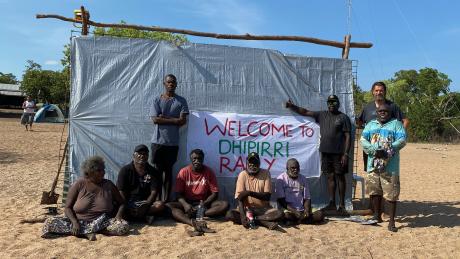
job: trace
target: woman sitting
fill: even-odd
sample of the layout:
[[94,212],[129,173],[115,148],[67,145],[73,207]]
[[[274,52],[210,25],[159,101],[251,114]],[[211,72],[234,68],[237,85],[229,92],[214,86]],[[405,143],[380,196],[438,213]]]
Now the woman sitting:
[[[110,180],[104,179],[105,169],[105,164],[103,158],[99,156],[93,156],[84,161],[81,167],[84,176],[76,181],[71,187],[68,193],[65,209],[65,217],[55,217],[46,219],[43,229],[43,238],[49,237],[53,234],[73,235],[87,238],[92,241],[96,239],[95,233],[102,233],[110,235],[123,235],[127,233],[129,229],[127,222],[122,219],[122,213],[124,205],[124,201],[115,185]],[[114,208],[114,201],[119,205],[115,218],[111,218]]]

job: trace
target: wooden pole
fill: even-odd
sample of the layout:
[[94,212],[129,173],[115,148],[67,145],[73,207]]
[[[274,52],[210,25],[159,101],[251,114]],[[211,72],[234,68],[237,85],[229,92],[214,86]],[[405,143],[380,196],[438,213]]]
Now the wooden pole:
[[84,6],[81,6],[82,25],[82,35],[88,35],[88,24],[89,18],[87,16],[86,12],[84,8]]
[[351,35],[349,33],[347,36],[346,34],[344,41],[345,45],[343,49],[342,50],[342,58],[344,59],[348,59],[349,54],[350,46]]
[[[340,48],[344,49],[346,47],[346,43],[309,37],[297,36],[288,36],[266,35],[255,35],[247,34],[241,35],[212,33],[208,32],[201,32],[189,30],[151,26],[142,26],[126,24],[109,24],[94,22],[88,19],[86,21],[88,25],[99,27],[120,28],[141,30],[148,31],[155,31],[175,33],[197,36],[204,37],[208,37],[220,39],[229,39],[252,40],[265,40],[288,41],[297,41]],[[52,18],[75,23],[83,23],[83,21],[78,21],[74,19],[52,14],[37,14],[36,19]],[[370,48],[374,45],[370,43],[349,42],[349,48]]]

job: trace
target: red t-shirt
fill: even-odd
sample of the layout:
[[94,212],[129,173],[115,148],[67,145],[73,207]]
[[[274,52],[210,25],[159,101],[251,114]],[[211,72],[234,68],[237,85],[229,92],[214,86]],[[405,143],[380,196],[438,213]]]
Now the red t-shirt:
[[193,171],[192,164],[181,169],[177,175],[175,187],[175,191],[184,195],[186,200],[196,201],[205,200],[211,193],[218,192],[218,187],[216,177],[213,171],[207,166],[203,165],[203,171],[198,173]]

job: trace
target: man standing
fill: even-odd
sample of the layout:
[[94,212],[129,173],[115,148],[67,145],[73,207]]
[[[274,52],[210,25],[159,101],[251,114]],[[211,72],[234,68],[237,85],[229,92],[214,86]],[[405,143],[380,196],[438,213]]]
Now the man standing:
[[[389,106],[390,118],[394,118],[402,122],[406,130],[410,122],[409,121],[404,114],[396,104],[386,99],[386,92],[387,88],[384,82],[375,82],[372,86],[371,90],[374,100],[365,105],[359,116],[357,120],[357,124],[358,128],[361,128],[369,122],[377,118],[377,110],[381,105],[385,104]],[[364,171],[366,171],[368,155],[363,151]]]
[[155,99],[150,110],[150,115],[153,122],[154,130],[151,149],[152,155],[152,161],[159,171],[162,176],[163,196],[162,201],[169,201],[172,179],[172,168],[177,159],[179,142],[179,128],[186,124],[186,116],[189,113],[188,106],[186,99],[176,94],[177,80],[175,76],[169,73],[164,79],[163,86],[164,84],[165,92]]
[[162,212],[164,208],[164,204],[160,201],[155,201],[158,194],[158,188],[161,188],[159,179],[157,178],[159,174],[157,170],[148,164],[148,159],[149,151],[147,146],[143,145],[137,145],[134,150],[132,162],[122,167],[118,174],[117,186],[121,195],[126,202],[126,211],[125,216],[130,220],[134,220],[145,219],[150,225],[153,220],[153,216]]
[[388,229],[394,233],[398,230],[395,225],[396,203],[399,197],[400,190],[399,171],[399,150],[405,146],[406,142],[406,133],[403,124],[395,118],[391,118],[390,114],[391,110],[388,104],[383,104],[377,110],[377,120],[373,120],[366,124],[360,140],[364,150],[368,155],[366,184],[370,197],[374,215],[373,219],[382,222],[381,215],[382,196],[390,205],[390,217]]
[[28,127],[28,125],[30,125],[30,129],[32,132],[32,127],[34,119],[35,110],[36,106],[35,101],[34,102],[29,94],[24,102],[23,101],[22,107],[24,110],[24,112],[21,118],[21,125],[22,123],[25,127],[27,132],[29,130]]
[[320,222],[325,218],[321,210],[312,213],[310,194],[309,187],[306,177],[300,174],[300,169],[298,161],[293,157],[286,162],[286,172],[283,173],[276,178],[275,191],[278,203],[284,211],[284,219],[291,223],[298,224],[303,223],[308,224]]
[[[321,153],[321,167],[322,173],[327,175],[328,181],[329,205],[325,208],[328,210],[337,210],[340,215],[346,215],[345,204],[345,197],[346,185],[345,174],[348,173],[348,164],[350,145],[350,134],[351,124],[347,115],[339,111],[340,104],[339,99],[336,95],[330,95],[327,100],[328,111],[310,111],[304,108],[299,107],[293,104],[291,100],[286,101],[286,107],[301,115],[313,117],[320,126],[320,133],[321,137],[319,150]],[[337,184],[339,192],[339,207],[337,209],[335,196]]]
[[247,169],[239,173],[236,185],[235,198],[238,202],[238,208],[229,212],[227,218],[237,224],[241,224],[248,229],[250,225],[247,216],[248,209],[253,214],[255,221],[271,230],[279,229],[277,221],[283,218],[283,213],[281,211],[270,206],[271,186],[271,178],[270,173],[268,170],[260,168],[260,159],[258,153],[253,152],[248,155],[247,162]]
[[[205,226],[197,225],[193,218],[198,211],[198,207],[202,205],[203,215],[200,216],[212,217],[224,215],[228,208],[228,202],[217,200],[219,191],[216,177],[212,169],[203,164],[204,158],[204,152],[200,149],[193,149],[190,154],[191,164],[181,169],[178,174],[176,179],[175,188],[177,198],[177,202],[171,202],[166,205],[171,208],[173,218],[178,221],[194,227],[196,232],[206,232],[210,230]],[[200,233],[195,233],[195,235],[200,235]]]

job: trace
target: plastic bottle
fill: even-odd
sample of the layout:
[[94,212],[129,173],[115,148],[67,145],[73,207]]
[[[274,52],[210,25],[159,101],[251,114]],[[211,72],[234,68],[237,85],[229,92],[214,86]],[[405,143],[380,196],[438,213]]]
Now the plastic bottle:
[[203,200],[200,200],[200,203],[197,208],[196,219],[196,221],[202,221],[204,220],[205,208]]
[[246,217],[248,221],[250,229],[255,229],[256,226],[253,212],[250,208],[247,207],[246,210]]

